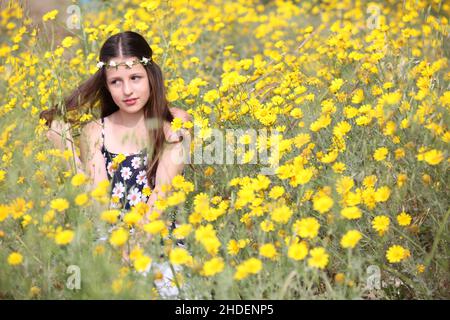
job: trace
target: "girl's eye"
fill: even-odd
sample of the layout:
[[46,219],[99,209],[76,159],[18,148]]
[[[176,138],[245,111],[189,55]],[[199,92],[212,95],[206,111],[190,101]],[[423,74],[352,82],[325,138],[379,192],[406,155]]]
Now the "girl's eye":
[[[116,85],[121,81],[116,79],[114,80],[113,80],[109,83],[112,85]],[[135,81],[136,79],[136,81],[140,79],[141,78],[143,77],[139,76],[133,76],[132,75],[131,80]]]

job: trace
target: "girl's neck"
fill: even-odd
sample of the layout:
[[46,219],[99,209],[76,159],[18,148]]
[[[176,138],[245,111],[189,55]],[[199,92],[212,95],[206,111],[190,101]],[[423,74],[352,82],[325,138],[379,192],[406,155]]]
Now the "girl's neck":
[[142,110],[135,113],[129,113],[122,111],[119,109],[115,114],[117,123],[122,126],[128,128],[135,128],[145,123],[144,120],[144,111]]

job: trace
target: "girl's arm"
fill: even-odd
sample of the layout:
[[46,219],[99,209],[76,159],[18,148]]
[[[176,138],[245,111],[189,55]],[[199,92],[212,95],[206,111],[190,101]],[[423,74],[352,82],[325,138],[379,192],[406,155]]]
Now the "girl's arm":
[[[58,120],[52,121],[50,129],[46,133],[47,138],[51,141],[56,148],[62,151],[67,150],[65,149],[72,151],[74,157],[76,170],[78,172],[83,172],[83,167],[81,162],[75,151],[75,146],[74,141],[72,137],[69,124],[63,122]],[[69,162],[66,162],[67,168],[69,170],[73,169],[72,168]]]
[[170,129],[170,124],[165,124],[165,132],[166,140],[170,143],[166,143],[157,167],[155,179],[155,187],[150,196],[147,202],[149,208],[149,212],[159,212],[155,207],[155,202],[159,197],[164,198],[166,193],[163,187],[165,185],[171,185],[173,178],[182,173],[189,152],[190,142],[190,135],[188,131],[182,130],[183,140],[179,142],[179,135],[174,133]]
[[94,121],[85,125],[81,132],[80,141],[80,152],[81,160],[84,165],[86,174],[92,179],[94,188],[102,181],[108,179],[105,164],[105,160],[101,152],[101,125],[100,125]]

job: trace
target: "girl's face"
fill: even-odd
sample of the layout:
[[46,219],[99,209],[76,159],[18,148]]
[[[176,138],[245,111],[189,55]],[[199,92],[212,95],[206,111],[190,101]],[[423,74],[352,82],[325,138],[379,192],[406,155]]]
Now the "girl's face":
[[[145,107],[150,95],[150,88],[147,73],[143,65],[138,63],[129,68],[125,65],[121,65],[116,68],[114,67],[110,67],[106,69],[106,79],[107,87],[114,101],[121,111],[129,113],[136,113]],[[118,64],[127,62],[131,63],[137,57],[121,57],[110,59]]]

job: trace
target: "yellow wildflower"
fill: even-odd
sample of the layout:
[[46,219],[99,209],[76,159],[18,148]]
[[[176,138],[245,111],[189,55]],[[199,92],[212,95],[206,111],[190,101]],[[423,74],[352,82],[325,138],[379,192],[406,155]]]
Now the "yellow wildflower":
[[14,252],[10,254],[7,259],[8,264],[14,266],[22,264],[23,260],[23,256],[19,253],[18,252]]
[[424,159],[428,164],[432,165],[436,165],[443,161],[444,157],[443,152],[435,149],[429,151],[424,154]]
[[245,278],[250,274],[256,274],[260,272],[262,268],[262,261],[256,258],[249,258],[236,267],[238,268],[237,269],[234,275],[234,279],[239,280],[241,280]]
[[219,258],[215,257],[205,262],[202,269],[202,275],[207,276],[213,276],[218,273],[222,272],[224,268],[224,263],[222,258]]
[[74,186],[79,186],[85,184],[87,181],[87,177],[82,173],[78,173],[72,177],[71,184]]
[[373,229],[376,230],[379,234],[381,236],[386,232],[388,231],[390,222],[389,217],[382,215],[381,216],[377,216],[373,219],[372,224]]
[[163,232],[166,228],[164,221],[160,220],[155,220],[143,226],[145,232],[152,234],[157,234]]
[[377,149],[376,149],[373,156],[375,161],[381,161],[385,159],[388,153],[388,149],[386,147],[382,147]]
[[341,216],[343,216],[345,218],[350,220],[357,219],[361,218],[362,214],[361,210],[358,207],[354,206],[349,206],[351,207],[346,207],[341,210]]
[[296,221],[293,226],[293,231],[301,237],[304,238],[308,238],[312,239],[316,237],[318,235],[319,227],[320,229],[320,224],[316,218],[312,217],[307,217]]
[[329,256],[326,251],[323,247],[317,247],[315,248],[310,250],[310,257],[308,260],[308,265],[311,267],[319,268],[320,269],[324,269],[327,265],[329,260]]
[[286,205],[282,205],[282,206],[277,208],[272,211],[271,216],[272,220],[278,223],[286,224],[289,220],[291,217],[293,213],[291,209],[287,206]]
[[50,11],[43,15],[42,19],[44,22],[49,20],[53,20],[55,19],[57,14],[58,14],[58,10],[55,9],[55,10]]
[[277,253],[276,249],[274,245],[270,243],[269,243],[261,246],[259,250],[260,255],[267,258],[272,259],[276,258],[277,254]]
[[331,84],[329,88],[332,93],[336,93],[342,86],[344,82],[343,79],[337,78],[339,79],[334,79]]
[[58,211],[59,212],[61,212],[69,208],[69,203],[66,199],[62,198],[58,198],[53,200],[52,200],[50,204],[51,208]]
[[402,212],[398,215],[397,216],[397,221],[400,226],[406,226],[410,225],[411,221],[412,221],[412,217],[408,214],[406,212]]
[[118,229],[113,231],[110,237],[109,241],[111,244],[112,245],[117,247],[120,246],[124,245],[127,241],[129,236],[129,232],[128,232],[122,228],[120,228]]
[[75,204],[78,206],[83,206],[88,203],[89,199],[88,195],[86,193],[82,193],[82,194],[77,195],[75,199]]
[[302,260],[307,256],[308,252],[308,248],[306,242],[303,241],[299,243],[295,243],[289,246],[288,253],[288,257],[297,261]]
[[152,261],[153,260],[149,257],[145,255],[142,255],[134,260],[134,264],[133,264],[136,271],[141,272],[148,271],[149,268]]
[[408,251],[404,248],[401,246],[397,245],[393,245],[387,250],[386,255],[387,260],[391,263],[396,263],[400,262],[405,259],[408,255]]
[[66,245],[70,243],[73,240],[74,236],[74,232],[71,230],[60,230],[62,231],[58,231],[55,236],[55,243],[59,245]]
[[334,202],[332,198],[326,195],[322,195],[324,196],[317,197],[313,199],[313,208],[320,213],[324,213],[329,211],[332,207]]
[[107,210],[102,212],[101,215],[101,220],[105,221],[111,224],[112,224],[116,223],[120,214],[120,211],[115,209],[111,210]]
[[341,238],[341,242],[340,243],[343,248],[354,248],[359,241],[362,237],[361,233],[359,231],[355,230],[350,230]]
[[178,247],[176,248],[175,248],[170,251],[169,258],[171,263],[177,265],[181,265],[186,264],[193,260],[192,259],[192,258],[189,254],[186,249]]

